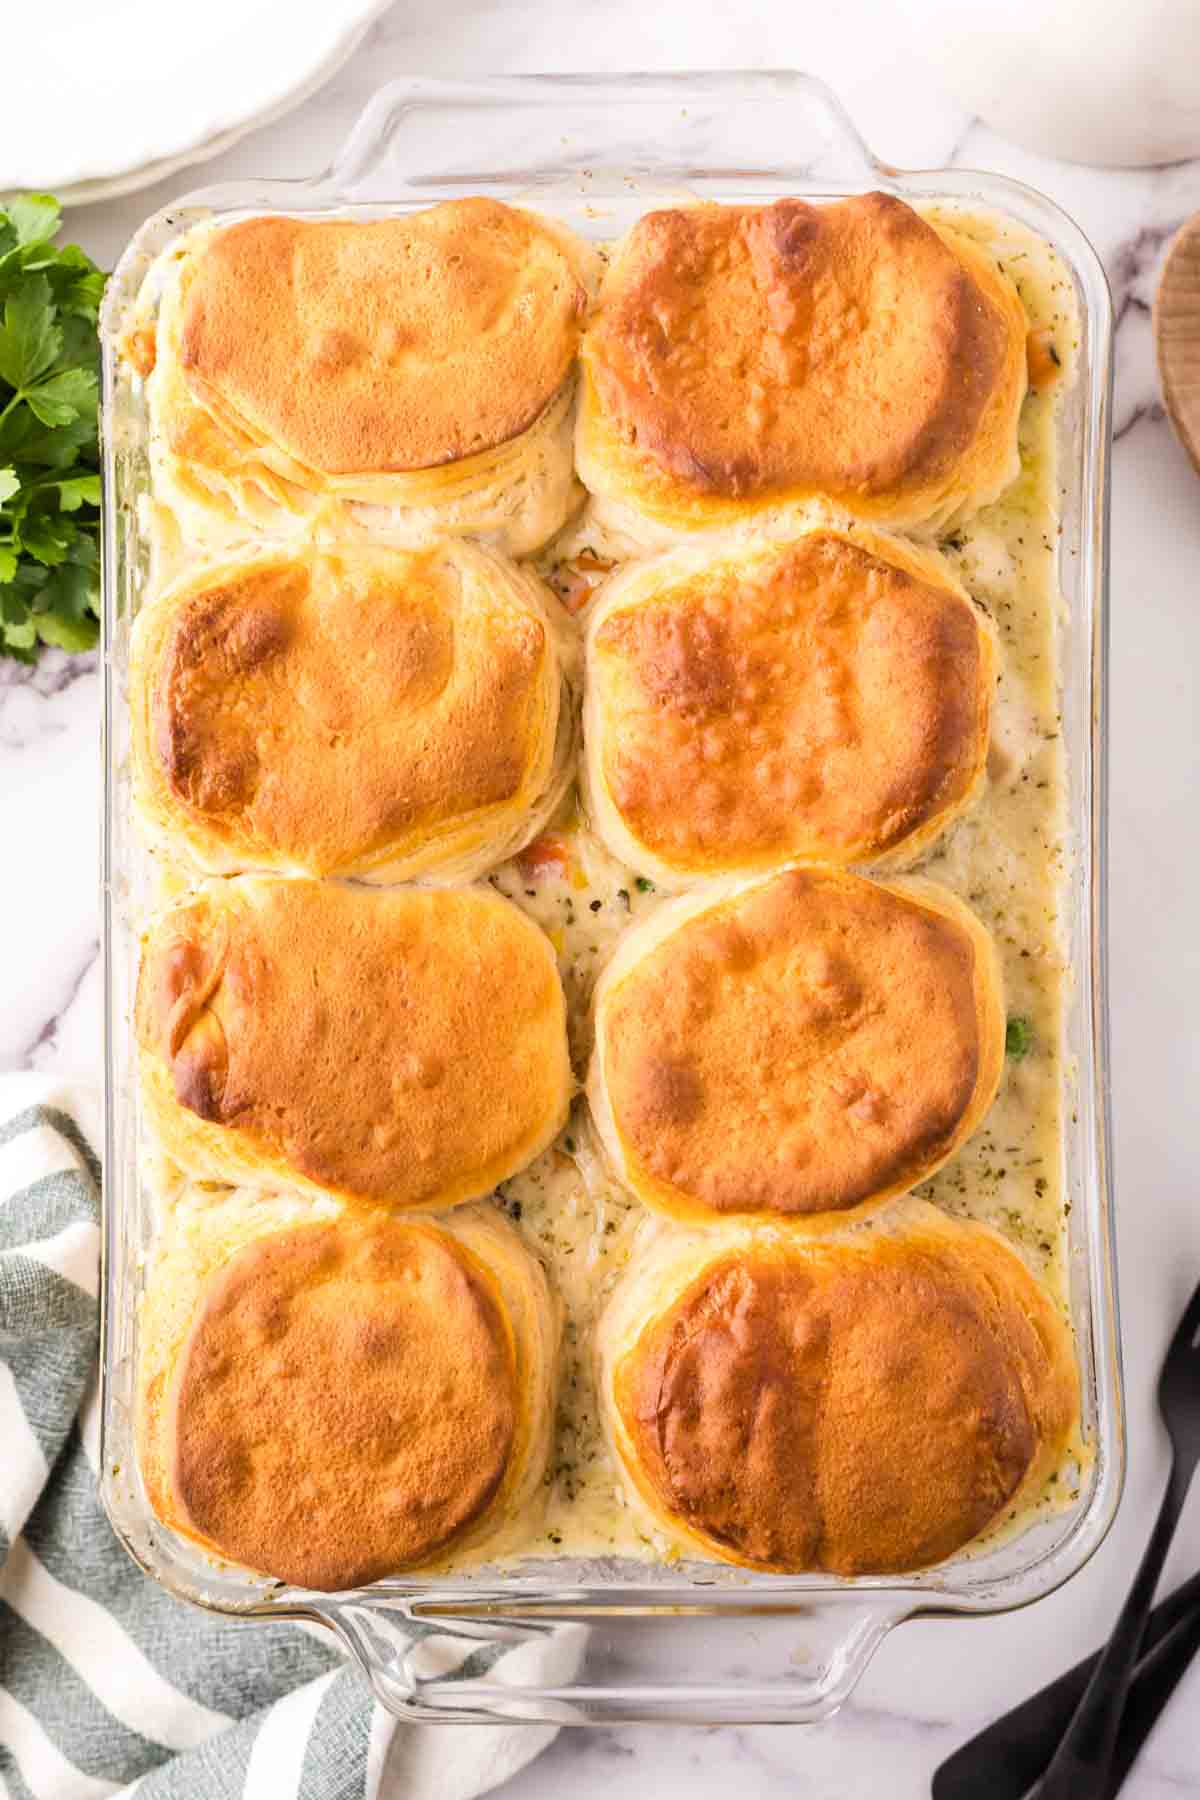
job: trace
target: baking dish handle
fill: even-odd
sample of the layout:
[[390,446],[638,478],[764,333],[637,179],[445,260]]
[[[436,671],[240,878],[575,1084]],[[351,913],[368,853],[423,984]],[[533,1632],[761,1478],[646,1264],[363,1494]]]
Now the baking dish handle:
[[[654,178],[686,183],[690,171],[729,163],[743,174],[757,166],[776,168],[782,132],[796,180],[821,186],[827,176],[836,190],[888,181],[894,172],[872,155],[834,91],[816,77],[789,70],[747,72],[713,71],[675,75],[647,73],[604,76],[516,75],[479,82],[403,76],[377,91],[318,185],[340,203],[434,199],[466,187],[487,190],[501,166],[510,184],[523,180],[522,165],[538,135],[529,126],[539,107],[560,107],[567,92],[571,100],[571,136],[555,138],[563,164],[575,166],[589,185],[601,168],[647,169],[647,145],[655,145]],[[464,116],[481,114],[491,150],[488,163],[480,167],[474,131],[464,129]],[[627,143],[616,142],[613,116],[637,119]],[[669,170],[662,145],[678,146],[680,164]],[[544,183],[531,170],[530,177],[546,202]]]
[[822,1594],[805,1606],[771,1607],[731,1594],[682,1608],[660,1604],[649,1589],[630,1595],[608,1589],[602,1602],[561,1594],[520,1605],[511,1594],[491,1599],[397,1595],[378,1588],[320,1601],[312,1610],[339,1638],[389,1711],[409,1719],[493,1722],[504,1719],[581,1725],[670,1720],[691,1723],[811,1722],[827,1716],[845,1701],[887,1631],[913,1610],[911,1598],[888,1591]]

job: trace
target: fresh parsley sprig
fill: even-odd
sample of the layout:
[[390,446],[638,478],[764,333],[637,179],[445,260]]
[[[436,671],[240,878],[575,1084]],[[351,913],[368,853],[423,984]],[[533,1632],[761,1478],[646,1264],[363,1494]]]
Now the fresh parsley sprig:
[[105,276],[82,250],[72,244],[57,250],[51,242],[61,222],[59,204],[49,195],[25,195],[0,208],[0,652],[32,662],[44,643],[79,652],[96,644],[99,617],[98,314]]

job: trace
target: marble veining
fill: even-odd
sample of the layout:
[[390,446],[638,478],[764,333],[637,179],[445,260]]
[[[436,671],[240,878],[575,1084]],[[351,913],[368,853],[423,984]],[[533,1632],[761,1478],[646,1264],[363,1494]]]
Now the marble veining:
[[[886,1642],[838,1718],[813,1727],[713,1728],[639,1727],[563,1732],[543,1756],[500,1789],[506,1800],[599,1800],[619,1780],[630,1794],[706,1800],[736,1791],[768,1800],[921,1800],[937,1762],[968,1734],[1097,1643],[1111,1621],[1158,1507],[1168,1451],[1152,1402],[1156,1369],[1175,1317],[1200,1272],[1200,1207],[1188,1124],[1200,1086],[1200,967],[1193,926],[1200,898],[1195,670],[1200,664],[1200,484],[1170,433],[1159,399],[1149,318],[1155,286],[1171,234],[1200,204],[1200,163],[1124,172],[1058,164],[1007,143],[938,92],[925,62],[902,40],[901,8],[852,0],[835,9],[744,8],[722,0],[700,11],[680,0],[640,9],[623,0],[578,0],[567,12],[524,0],[403,0],[329,85],[292,115],[250,136],[195,179],[304,173],[328,160],[371,92],[392,76],[567,68],[806,67],[831,82],[874,151],[901,166],[997,169],[1048,193],[1082,224],[1106,264],[1117,318],[1113,510],[1111,936],[1116,1169],[1130,1449],[1126,1497],[1114,1529],[1090,1565],[1061,1591],[1021,1614],[987,1620],[907,1624]],[[102,984],[98,944],[98,659],[49,652],[34,669],[0,661],[1,952],[0,1067],[35,1067],[99,1079]],[[1133,1800],[1200,1795],[1200,1669],[1185,1680],[1124,1792]],[[108,264],[140,219],[177,195],[188,177],[69,216],[69,231]],[[1200,1565],[1200,1497],[1189,1508],[1166,1579],[1172,1585]]]
[[100,971],[100,945],[98,937],[90,941],[73,972],[68,970],[65,996],[57,1008],[43,1023],[34,1038],[15,1061],[16,1067],[46,1070],[68,1060],[65,1037],[74,1028],[76,1011],[82,1009],[85,998],[89,1006],[93,1001],[91,977]]
[[[88,682],[98,675],[98,653],[71,656],[57,649],[47,649],[35,665],[7,658],[0,659],[0,749],[19,751],[35,739],[64,729],[67,719],[74,716],[79,704],[73,693],[78,684]],[[48,701],[62,701],[57,705],[41,705]]]

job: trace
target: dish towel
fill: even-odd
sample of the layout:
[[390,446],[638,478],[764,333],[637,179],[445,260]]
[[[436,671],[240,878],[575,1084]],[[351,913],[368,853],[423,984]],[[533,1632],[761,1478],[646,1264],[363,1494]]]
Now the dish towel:
[[97,1356],[100,1227],[99,1106],[94,1091],[17,1074],[0,1078],[0,1797],[4,1800],[94,1800],[137,1793],[138,1800],[468,1800],[495,1787],[535,1757],[556,1732],[539,1725],[400,1724],[373,1701],[367,1685],[324,1633],[291,1623],[242,1623],[178,1601],[141,1572],[115,1537],[98,1498]]

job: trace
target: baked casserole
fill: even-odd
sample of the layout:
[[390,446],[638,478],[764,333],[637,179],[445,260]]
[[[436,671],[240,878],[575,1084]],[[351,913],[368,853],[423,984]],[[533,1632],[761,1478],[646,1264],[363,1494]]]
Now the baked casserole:
[[537,212],[470,197],[388,219],[258,217],[191,227],[153,265],[127,345],[151,418],[151,593],[136,622],[130,672],[134,805],[158,891],[144,924],[136,1026],[156,1228],[143,1303],[137,1432],[142,1480],[158,1519],[212,1557],[297,1586],[338,1591],[390,1574],[551,1555],[696,1556],[777,1573],[893,1574],[931,1566],[1066,1502],[1081,1458],[1079,1376],[1067,1305],[1060,1163],[1063,817],[1055,652],[1055,411],[1072,363],[1074,316],[1050,246],[1010,220],[868,194],[829,204],[681,205],[648,213],[602,250]]

